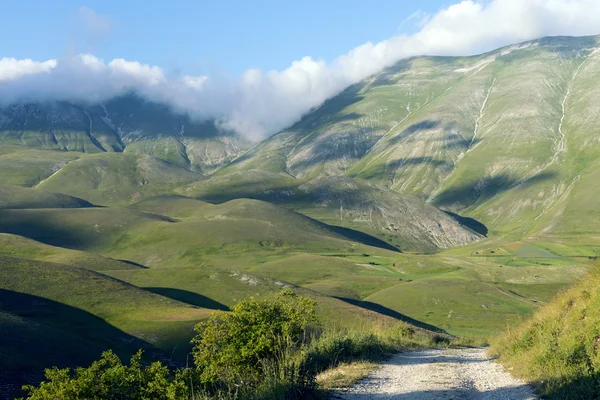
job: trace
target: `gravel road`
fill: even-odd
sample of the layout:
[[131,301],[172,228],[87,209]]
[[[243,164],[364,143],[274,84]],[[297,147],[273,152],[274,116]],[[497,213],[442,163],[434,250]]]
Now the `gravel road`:
[[537,399],[531,387],[509,375],[501,366],[486,355],[486,348],[467,349],[428,350],[398,354],[358,384],[348,390],[334,394],[331,399],[356,400],[378,399],[413,400],[447,399],[460,400],[510,400]]

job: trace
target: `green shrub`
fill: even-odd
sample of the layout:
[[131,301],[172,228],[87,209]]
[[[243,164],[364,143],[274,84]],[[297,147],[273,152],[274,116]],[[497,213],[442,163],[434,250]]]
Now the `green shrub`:
[[403,322],[398,322],[390,329],[389,333],[389,337],[393,340],[399,341],[399,342],[403,341],[407,339],[412,339],[416,332],[413,326],[407,324]]
[[377,361],[394,352],[397,348],[394,344],[385,338],[369,332],[355,331],[347,332],[329,332],[314,340],[307,346],[303,354],[303,370],[308,371],[311,375],[315,375],[325,370],[336,366],[341,363],[353,360],[362,360]]
[[197,336],[193,341],[193,354],[196,367],[203,383],[231,385],[235,384],[254,385],[259,383],[264,374],[264,364],[274,362],[285,353],[299,347],[306,339],[306,331],[308,324],[315,322],[315,302],[309,298],[298,296],[290,289],[286,289],[272,298],[261,300],[252,299],[238,303],[230,312],[217,312],[208,320],[196,325]]
[[24,389],[29,392],[28,399],[43,400],[118,399],[144,400],[161,399],[171,399],[176,400],[188,398],[188,390],[184,377],[183,371],[172,374],[170,370],[160,362],[155,362],[147,366],[142,366],[141,362],[142,352],[138,351],[132,358],[129,365],[123,365],[120,359],[111,351],[107,351],[102,354],[101,359],[92,363],[88,368],[76,368],[73,372],[68,368],[64,369],[52,368],[45,371],[46,380],[37,387],[25,385]]

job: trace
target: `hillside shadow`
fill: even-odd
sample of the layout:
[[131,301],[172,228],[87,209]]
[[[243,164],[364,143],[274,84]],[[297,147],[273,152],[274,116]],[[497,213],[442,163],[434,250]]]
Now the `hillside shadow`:
[[150,268],[146,266],[129,260],[119,259],[117,261],[130,265],[137,268],[143,269],[147,269]]
[[352,158],[357,160],[363,157],[375,144],[381,136],[373,134],[368,134],[359,140],[357,136],[362,135],[361,128],[357,127],[350,129],[340,131],[327,136],[323,139],[317,136],[309,139],[302,143],[303,146],[310,146],[310,154],[306,156],[302,162],[295,163],[292,169],[297,167],[308,168],[326,162],[330,162]]
[[476,137],[474,138],[466,138],[457,133],[452,133],[442,140],[445,142],[443,149],[457,149],[463,151],[465,151],[475,146],[482,141],[481,139]]
[[58,247],[72,248],[76,249],[81,248],[86,244],[92,243],[96,240],[88,235],[75,229],[55,225],[51,226],[45,219],[45,217],[33,214],[19,213],[12,214],[9,209],[5,214],[5,210],[0,210],[0,232],[22,236],[38,241],[42,243]]
[[397,252],[401,252],[400,249],[382,240],[361,231],[345,227],[330,225],[329,224],[329,228],[338,233],[351,240],[367,245]]
[[375,79],[371,85],[372,87],[381,86],[393,86],[397,84],[400,78],[396,76],[407,70],[411,67],[411,62],[408,60],[402,60],[394,65],[383,70]]
[[433,159],[432,157],[413,157],[411,158],[397,159],[386,164],[387,168],[392,169],[396,169],[405,166],[412,166],[426,164],[430,164],[436,167],[448,164],[446,161]]
[[379,164],[366,170],[360,172],[360,177],[363,179],[379,178],[386,177],[390,179],[395,177],[396,170],[405,167],[417,166],[425,164],[429,164],[436,168],[447,166],[451,164],[442,160],[438,160],[431,157],[412,157],[410,158],[396,159],[383,164]]
[[456,187],[451,187],[442,192],[434,201],[433,204],[438,207],[449,207],[455,205],[459,205],[462,207],[467,207],[479,201],[483,201],[514,188],[525,188],[533,185],[541,181],[550,180],[556,176],[556,172],[542,172],[537,175],[529,179],[523,180],[512,177],[507,174],[501,174],[481,180],[474,180]]
[[[113,218],[110,208],[103,209],[102,214],[95,213],[100,208],[88,208],[84,209],[62,209],[66,214],[55,214],[49,210],[0,210],[0,232],[23,236],[49,245],[71,249],[82,250],[103,242],[109,236],[105,233],[100,234],[92,224],[104,220],[98,217],[106,212],[106,218]],[[145,212],[139,212],[139,218],[145,220],[177,223],[177,220],[162,215]],[[62,215],[73,216],[72,218],[61,218]],[[82,218],[76,220],[74,216]],[[86,219],[87,215],[91,219]]]
[[590,376],[580,376],[567,382],[553,378],[548,379],[543,382],[535,382],[536,386],[543,386],[554,388],[547,394],[547,398],[556,399],[596,399],[600,398],[600,374],[597,373]]
[[462,226],[466,227],[475,232],[483,236],[487,237],[488,232],[488,228],[482,223],[472,218],[468,217],[464,217],[452,212],[441,210],[445,213],[451,217]]
[[229,307],[223,304],[202,295],[189,291],[171,288],[157,287],[145,287],[144,290],[185,303],[195,306],[215,310],[230,311]]
[[299,131],[305,134],[311,133],[316,126],[323,123],[334,124],[341,122],[359,119],[363,115],[353,112],[346,114],[342,114],[342,111],[348,107],[357,103],[364,99],[363,95],[359,94],[363,87],[361,84],[355,84],[350,86],[333,98],[327,100],[320,106],[309,111],[295,124],[285,131]]
[[[344,113],[346,114],[339,113],[336,115],[331,117],[326,121],[331,124],[336,124],[349,121],[354,121],[360,119],[363,115],[355,112],[350,112],[352,113]],[[357,95],[357,99],[362,99],[362,97]],[[353,102],[350,103],[353,104]]]
[[418,134],[420,132],[435,129],[441,125],[441,121],[437,120],[424,120],[417,123],[410,125],[399,134],[395,136],[388,141],[389,145],[393,145],[398,143],[403,140],[407,139]]
[[432,332],[444,334],[450,336],[446,331],[433,325],[428,324],[412,318],[379,304],[368,301],[357,300],[349,298],[339,297],[335,297],[338,299],[358,307],[368,310],[397,319],[415,326]]
[[24,384],[38,384],[43,377],[43,369],[55,366],[62,368],[88,365],[99,357],[104,350],[112,349],[123,359],[127,359],[139,348],[147,349],[146,356],[161,358],[162,352],[147,342],[121,331],[97,316],[77,308],[33,295],[0,289],[0,374],[0,393],[10,396],[21,396],[20,387]]

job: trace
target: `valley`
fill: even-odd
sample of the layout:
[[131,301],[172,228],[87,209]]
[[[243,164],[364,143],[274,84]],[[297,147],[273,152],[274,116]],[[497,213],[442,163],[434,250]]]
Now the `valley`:
[[144,347],[149,358],[184,365],[195,325],[216,310],[229,310],[240,301],[268,296],[288,287],[316,301],[318,318],[336,329],[385,325],[401,321],[436,333],[480,341],[518,324],[587,272],[591,261],[600,255],[600,205],[596,198],[600,173],[599,114],[600,39],[596,37],[552,37],[510,46],[474,57],[416,57],[407,59],[343,91],[287,129],[255,144],[211,120],[199,122],[133,94],[98,104],[56,102],[11,105],[0,109],[0,331],[7,340],[0,344],[0,369],[14,372],[3,379],[10,391],[27,381],[39,381],[44,367],[86,365],[108,348],[125,357]]

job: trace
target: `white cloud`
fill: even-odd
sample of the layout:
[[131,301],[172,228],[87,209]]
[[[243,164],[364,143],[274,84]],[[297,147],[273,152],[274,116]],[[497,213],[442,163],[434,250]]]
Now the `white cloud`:
[[419,9],[411,14],[406,18],[404,19],[400,25],[400,27],[402,27],[412,22],[415,25],[422,28],[429,21],[431,17],[431,15]]
[[121,59],[115,59],[108,63],[108,68],[112,74],[118,76],[120,75],[125,76],[129,76],[141,82],[150,85],[156,85],[160,83],[165,83],[167,80],[164,71],[160,68],[155,66],[143,65],[137,62],[132,62]]
[[56,60],[49,60],[45,62],[39,62],[27,59],[18,60],[14,58],[2,58],[0,61],[0,82],[4,81],[13,80],[29,74],[33,74],[51,71],[56,65]]
[[483,2],[466,0],[441,10],[437,14],[421,17],[422,27],[416,34],[396,36],[378,43],[365,43],[329,63],[307,57],[294,62],[282,71],[249,70],[236,80],[230,81],[189,76],[171,77],[160,68],[120,59],[113,60],[107,63],[89,54],[63,60],[51,60],[41,63],[29,60],[0,59],[0,101],[5,103],[25,99],[52,99],[88,101],[99,101],[134,89],[148,99],[168,103],[175,109],[200,118],[211,117],[221,119],[224,124],[253,139],[260,139],[295,122],[305,113],[350,85],[404,58],[416,55],[465,55],[479,53],[509,44],[551,35],[590,35],[600,33],[600,8],[595,0],[494,0]]
[[108,17],[97,13],[92,9],[88,7],[82,6],[78,10],[74,17],[80,26],[79,28],[84,30],[93,38],[100,38],[109,35],[113,29],[113,23]]

